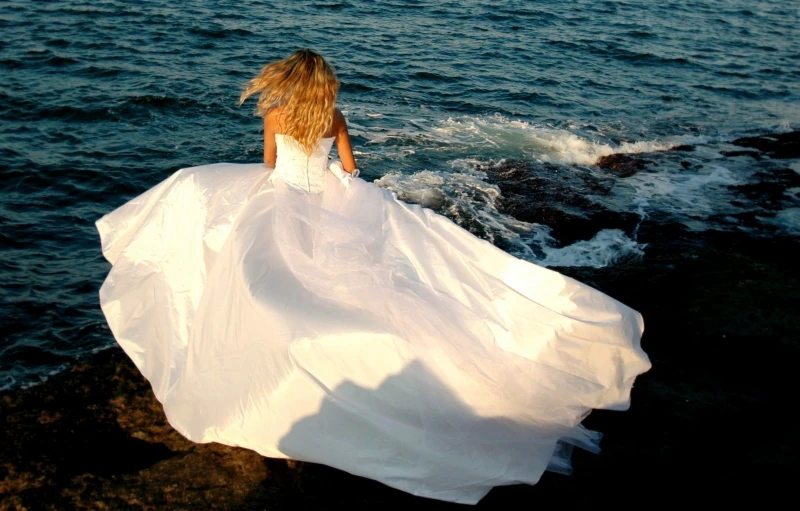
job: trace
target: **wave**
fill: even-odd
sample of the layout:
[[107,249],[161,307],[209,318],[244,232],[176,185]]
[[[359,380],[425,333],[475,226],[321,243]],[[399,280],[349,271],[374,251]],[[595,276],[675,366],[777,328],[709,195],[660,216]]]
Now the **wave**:
[[760,220],[765,223],[776,227],[779,232],[793,236],[800,236],[800,207],[793,207],[779,211],[772,217],[759,217]]
[[246,29],[240,28],[208,27],[201,27],[197,26],[189,29],[189,33],[207,38],[220,39],[235,36],[248,36],[252,34],[252,32]]
[[[626,184],[632,187],[634,194],[632,201],[644,217],[647,211],[657,211],[682,217],[699,219],[714,214],[732,213],[739,209],[731,205],[729,186],[743,183],[728,168],[718,165],[707,165],[695,173],[687,175],[676,172],[640,173],[626,179]],[[701,230],[706,230],[709,226],[702,222],[692,223],[691,227]]]
[[640,258],[644,255],[644,249],[647,244],[641,244],[627,236],[624,232],[618,229],[605,229],[600,231],[591,240],[579,241],[562,248],[544,247],[545,258],[538,263],[544,266],[573,267],[584,267],[601,268]]
[[453,171],[435,171],[425,170],[410,174],[393,171],[376,180],[375,184],[397,194],[401,200],[421,205],[446,216],[470,232],[499,246],[516,255],[531,258],[537,255],[531,247],[532,242],[545,243],[549,237],[547,227],[521,221],[500,212],[499,203],[502,197],[498,187],[485,181],[486,174],[469,168],[462,162],[456,161]]
[[558,247],[558,241],[552,237],[550,227],[543,224],[525,222],[503,212],[500,204],[503,198],[499,187],[486,181],[488,175],[475,169],[484,163],[476,160],[460,159],[451,162],[452,171],[435,171],[425,170],[411,174],[405,174],[393,171],[376,180],[375,184],[397,194],[401,200],[422,205],[446,216],[467,230],[517,257],[545,266],[583,266],[597,268],[608,266],[642,256],[645,245],[636,242],[619,229],[601,229],[592,239],[573,243],[564,247]]
[[677,136],[651,140],[613,142],[594,140],[588,136],[571,130],[533,124],[525,121],[510,119],[499,114],[487,116],[473,116],[467,115],[439,120],[430,126],[418,125],[414,128],[366,134],[371,144],[384,146],[413,145],[421,148],[428,147],[446,148],[450,147],[459,152],[467,150],[484,154],[487,150],[504,157],[514,157],[527,156],[539,161],[563,164],[594,165],[599,158],[617,153],[634,154],[668,150],[681,145],[703,143],[709,141],[711,137],[691,135]]
[[671,137],[663,139],[616,143],[595,141],[568,130],[539,126],[524,121],[510,120],[502,116],[497,115],[489,117],[475,117],[449,118],[435,129],[439,133],[460,138],[467,137],[480,140],[503,149],[507,152],[513,151],[520,152],[537,160],[554,163],[592,165],[601,157],[617,153],[633,154],[667,150],[685,144],[705,142],[708,137],[687,136]]

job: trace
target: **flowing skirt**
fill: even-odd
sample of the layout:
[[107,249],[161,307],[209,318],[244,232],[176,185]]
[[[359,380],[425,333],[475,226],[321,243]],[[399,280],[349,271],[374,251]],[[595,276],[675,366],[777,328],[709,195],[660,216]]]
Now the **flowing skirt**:
[[324,193],[311,194],[292,188],[262,164],[219,164],[183,169],[97,221],[104,255],[113,266],[100,290],[100,304],[116,340],[150,383],[172,427],[194,442],[215,442],[252,449],[263,455],[326,464],[417,495],[463,503],[477,503],[493,486],[537,482],[544,470],[569,472],[571,445],[596,451],[600,435],[579,425],[592,408],[627,410],[634,378],[651,367],[639,344],[644,326],[640,313],[603,293],[562,274],[513,257],[430,210],[399,201],[395,195],[361,179],[328,172]]

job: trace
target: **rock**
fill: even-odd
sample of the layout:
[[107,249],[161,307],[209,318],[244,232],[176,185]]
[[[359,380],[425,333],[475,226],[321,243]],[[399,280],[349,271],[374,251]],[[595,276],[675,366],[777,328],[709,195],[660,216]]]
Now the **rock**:
[[[649,244],[644,259],[602,269],[564,268],[564,273],[592,285],[641,312],[646,326],[642,343],[653,361],[653,369],[636,380],[630,411],[594,411],[584,425],[604,433],[601,455],[574,451],[574,473],[568,477],[546,472],[538,484],[496,488],[476,508],[526,510],[532,501],[540,505],[563,505],[566,494],[573,504],[597,505],[619,503],[619,481],[633,495],[660,495],[660,501],[689,494],[729,505],[750,490],[762,496],[788,483],[800,451],[787,403],[793,402],[800,333],[800,270],[796,263],[798,239],[777,236],[756,242],[741,233],[691,232],[678,225],[642,225],[640,240]],[[0,394],[0,509],[407,509],[434,510],[455,509],[451,504],[418,498],[325,466],[264,458],[252,451],[216,444],[193,444],[171,429],[148,384],[121,350],[115,347],[98,354],[88,362],[36,386]],[[751,443],[709,442],[721,434],[730,439],[759,438]],[[709,463],[692,463],[700,452]],[[787,420],[769,420],[778,412]]]
[[[757,240],[740,233],[689,231],[680,225],[646,224],[640,228],[640,241],[648,244],[644,259],[606,268],[564,268],[561,272],[590,284],[642,313],[646,325],[642,344],[653,362],[653,369],[636,380],[630,411],[594,411],[583,424],[604,434],[600,455],[574,451],[574,473],[567,477],[546,472],[538,484],[496,488],[475,508],[517,510],[536,505],[592,505],[619,504],[620,489],[633,495],[659,495],[660,502],[689,495],[733,505],[750,491],[762,498],[789,483],[800,451],[788,403],[794,402],[796,363],[800,349],[800,268],[796,263],[798,239],[778,236]],[[446,510],[457,506],[416,497],[325,466],[268,459],[246,449],[189,442],[170,427],[147,382],[119,347],[96,354],[91,360],[34,387],[0,394],[0,509],[233,509],[389,509]],[[694,463],[700,454],[707,463]]]
[[629,177],[646,168],[648,164],[653,163],[640,157],[619,153],[609,155],[600,157],[595,164],[603,169],[612,171],[621,177]]
[[781,159],[796,158],[800,158],[800,131],[791,131],[793,132],[771,134],[752,137],[745,137],[734,140],[731,144],[743,147],[753,148],[773,158]]
[[769,170],[759,170],[752,176],[758,180],[753,182],[739,185],[729,185],[728,188],[744,195],[761,207],[770,210],[776,210],[785,208],[791,198],[787,190],[800,187],[800,174],[790,169],[771,169]]
[[[693,231],[681,223],[655,218],[642,223],[637,215],[608,211],[600,202],[616,181],[575,168],[515,159],[481,168],[502,191],[502,211],[524,220],[548,224],[562,245],[589,238],[604,228],[637,229],[637,241],[646,245],[644,257],[606,268],[562,268],[558,271],[587,283],[642,313],[646,325],[642,345],[652,359],[653,369],[635,381],[631,408],[626,412],[594,411],[583,424],[604,434],[600,456],[575,450],[573,475],[545,474],[538,484],[496,488],[475,508],[516,510],[536,506],[619,505],[620,494],[684,503],[687,495],[725,505],[739,504],[751,493],[762,499],[792,486],[800,448],[790,406],[796,399],[796,367],[800,352],[800,267],[797,263],[800,240],[777,232],[755,237],[743,232]],[[387,509],[440,510],[457,508],[451,504],[418,498],[326,466],[265,458],[247,449],[189,442],[169,425],[147,382],[120,348],[111,348],[37,386],[0,393],[0,510],[47,509]],[[745,208],[754,201],[762,207],[730,214],[743,228],[764,229],[761,217],[785,208],[788,190],[800,187],[800,174],[764,158],[750,183],[730,186]],[[796,152],[796,133],[739,139],[740,146],[755,149],[728,156],[783,158]],[[637,156],[613,155],[602,163],[621,176],[644,169],[649,161]],[[668,151],[647,156],[660,164],[684,167],[685,155]]]
[[500,188],[502,196],[500,203],[501,212],[524,222],[542,224],[551,228],[551,234],[560,246],[571,244],[576,241],[592,239],[602,229],[620,229],[630,234],[641,218],[633,213],[609,211],[591,199],[591,195],[604,195],[608,193],[611,182],[602,180],[578,169],[524,160],[508,159],[496,164],[483,166],[478,169],[486,172],[491,182]]
[[61,509],[108,508],[184,508],[196,506],[220,509],[244,506],[253,495],[270,495],[263,483],[267,473],[262,458],[251,451],[213,444],[194,444],[177,433],[167,422],[146,381],[120,349],[110,349],[99,354],[88,363],[80,365],[37,386],[3,395],[3,412],[0,421],[0,459],[7,474],[0,483],[0,509],[53,508]]

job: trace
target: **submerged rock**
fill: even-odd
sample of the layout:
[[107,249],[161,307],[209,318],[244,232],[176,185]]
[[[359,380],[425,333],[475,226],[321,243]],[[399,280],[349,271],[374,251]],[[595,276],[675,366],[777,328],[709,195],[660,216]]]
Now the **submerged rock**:
[[624,178],[629,177],[646,168],[652,162],[633,155],[618,153],[600,157],[595,164],[602,169],[612,171],[617,175]]
[[791,131],[793,132],[771,134],[752,137],[745,137],[734,140],[731,144],[743,147],[753,148],[773,158],[781,159],[800,158],[800,131]]
[[745,196],[751,201],[759,206],[769,210],[776,210],[787,206],[794,199],[794,195],[790,193],[790,189],[800,189],[800,174],[790,169],[771,169],[758,171],[754,175],[757,181],[739,185],[729,185],[728,188]]
[[490,180],[500,188],[502,196],[500,203],[501,212],[524,222],[547,225],[559,246],[590,239],[602,229],[619,229],[628,234],[632,232],[640,220],[639,216],[632,213],[611,211],[591,199],[593,195],[607,195],[613,182],[572,168],[527,160],[507,159],[495,164],[488,164],[478,168],[486,173]]

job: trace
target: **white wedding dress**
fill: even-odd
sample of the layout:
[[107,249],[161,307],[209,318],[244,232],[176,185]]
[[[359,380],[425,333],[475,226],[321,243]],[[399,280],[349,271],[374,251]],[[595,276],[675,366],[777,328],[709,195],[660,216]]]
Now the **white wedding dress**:
[[644,326],[640,313],[591,287],[556,272],[513,257],[430,210],[401,202],[394,194],[348,174],[327,160],[334,139],[322,139],[315,153],[308,158],[290,137],[277,135],[278,157],[274,171],[263,164],[218,164],[182,169],[97,221],[104,255],[113,265],[100,291],[100,304],[116,340],[150,383],[172,427],[191,440],[247,447],[265,456],[323,463],[417,495],[462,503],[477,503],[493,486],[537,482],[544,470],[568,472],[572,444],[596,451],[600,435],[579,425],[592,408],[627,410],[634,378],[651,367],[639,344]]

